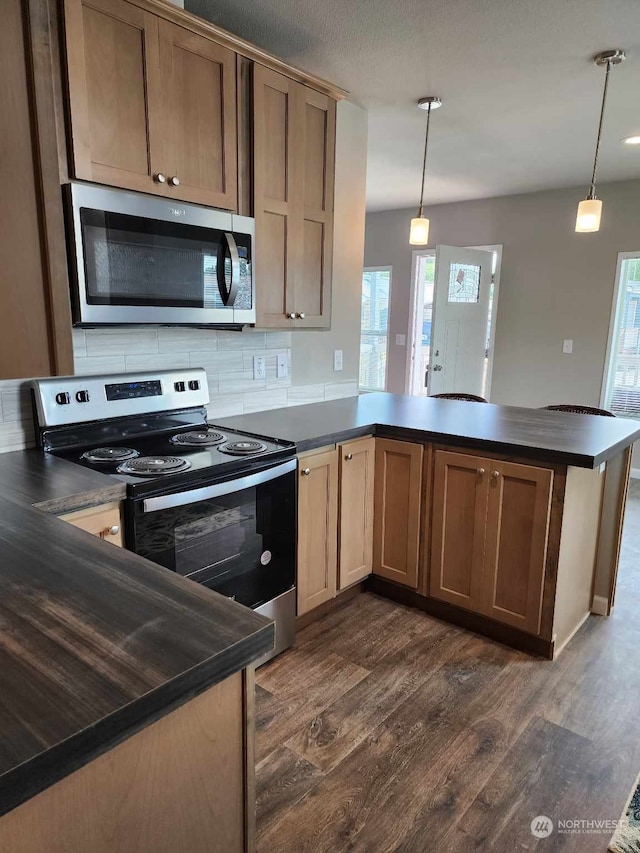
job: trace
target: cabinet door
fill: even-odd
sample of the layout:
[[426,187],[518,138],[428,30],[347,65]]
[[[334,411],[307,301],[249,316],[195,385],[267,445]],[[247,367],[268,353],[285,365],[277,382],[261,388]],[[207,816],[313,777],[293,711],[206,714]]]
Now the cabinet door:
[[299,152],[292,142],[291,129],[296,123],[295,95],[297,83],[284,76],[255,63],[253,84],[254,138],[254,214],[256,221],[256,238],[257,326],[293,328],[294,301],[293,280],[297,267],[300,248],[296,220],[296,195],[299,191],[299,179],[297,175]]
[[372,572],[373,548],[374,474],[375,470],[375,439],[367,438],[339,445],[339,512],[338,531],[339,551],[338,564],[339,590],[344,589],[368,576]]
[[122,0],[65,0],[65,26],[71,125],[72,171],[76,178],[142,191],[164,193],[164,187],[154,182],[154,174],[161,169],[157,148],[160,138],[156,124],[162,107],[161,100],[158,49],[158,20],[156,16]]
[[373,573],[380,576],[416,589],[418,577],[420,511],[423,449],[421,445],[385,439],[376,439],[374,522],[374,556]]
[[122,525],[120,508],[119,503],[94,507],[60,516],[60,518],[75,526],[118,546],[123,547]]
[[492,462],[490,470],[486,544],[482,588],[482,610],[487,616],[534,634],[539,633],[553,478],[552,470],[505,462]]
[[337,567],[337,530],[338,462],[336,449],[301,458],[299,462],[298,523],[298,556],[297,579],[298,615],[302,615],[334,597],[336,593]]
[[481,607],[481,588],[487,508],[489,471],[490,460],[473,456],[437,450],[435,454],[431,543],[431,558],[429,592],[433,597],[467,609],[479,612]]
[[233,52],[200,35],[165,20],[159,20],[160,59],[163,105],[161,115],[162,167],[167,179],[167,196],[230,210],[237,211],[236,57]]
[[294,280],[295,294],[296,327],[329,328],[331,317],[331,292],[332,270],[335,127],[336,106],[335,101],[304,86],[298,85],[299,114],[297,120],[296,138],[300,140],[299,152],[302,161],[300,198],[303,208],[300,215],[300,241],[301,248],[300,269]]

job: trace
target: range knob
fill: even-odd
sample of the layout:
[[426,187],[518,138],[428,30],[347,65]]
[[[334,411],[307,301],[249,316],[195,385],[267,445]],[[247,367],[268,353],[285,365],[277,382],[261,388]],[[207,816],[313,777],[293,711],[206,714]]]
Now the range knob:
[[60,405],[65,405],[70,403],[70,396],[68,392],[61,392],[55,395],[55,399],[56,403]]
[[183,392],[186,390],[186,386],[184,381],[179,381],[174,383],[174,387],[175,391],[179,392]]
[[188,382],[188,386],[190,390],[195,391],[200,389],[200,381],[198,380],[191,380]]
[[88,403],[90,399],[89,392],[86,390],[80,390],[75,394],[75,398],[78,403]]

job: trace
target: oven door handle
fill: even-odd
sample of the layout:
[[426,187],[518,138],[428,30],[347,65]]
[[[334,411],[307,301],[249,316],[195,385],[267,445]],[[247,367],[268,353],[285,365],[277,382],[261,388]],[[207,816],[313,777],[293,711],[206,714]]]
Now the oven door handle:
[[297,466],[297,460],[293,459],[276,466],[256,473],[212,485],[173,494],[143,499],[142,504],[143,513],[149,513],[180,506],[186,505],[237,492],[266,483],[295,470]]

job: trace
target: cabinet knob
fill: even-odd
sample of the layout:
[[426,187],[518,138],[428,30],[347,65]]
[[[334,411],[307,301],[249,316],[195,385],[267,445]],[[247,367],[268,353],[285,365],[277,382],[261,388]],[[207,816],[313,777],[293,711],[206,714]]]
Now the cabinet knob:
[[153,178],[156,183],[163,184],[166,182],[166,178],[164,174],[162,173],[156,173],[153,177]]
[[296,315],[297,316],[295,312],[291,312],[287,314],[287,318],[290,319],[296,319]]
[[301,470],[302,475],[307,476],[310,474],[310,468],[305,468]]
[[496,480],[499,478],[500,474],[500,472],[496,470],[495,470],[491,472],[491,478],[495,480]]
[[304,319],[305,317],[305,313],[298,313],[297,315],[298,319]]
[[169,184],[174,187],[178,187],[180,185],[180,181],[178,177],[176,176],[172,176],[169,180]]
[[112,526],[108,528],[106,532],[110,535],[113,536],[117,535],[120,531],[120,526],[118,525],[112,525]]
[[485,469],[483,468],[478,468],[477,471],[477,473],[479,477],[483,477],[485,473]]
[[345,460],[347,461],[351,461],[353,458],[353,454],[351,453],[349,453],[345,455]]

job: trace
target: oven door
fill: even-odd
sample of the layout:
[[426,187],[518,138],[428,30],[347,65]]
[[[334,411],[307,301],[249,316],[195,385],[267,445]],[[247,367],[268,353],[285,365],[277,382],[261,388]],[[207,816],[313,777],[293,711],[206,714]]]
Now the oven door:
[[131,501],[133,512],[129,524],[130,547],[137,553],[176,572],[253,608],[273,599],[294,587],[296,568],[296,459],[255,472],[244,473],[237,478],[184,491]]
[[75,302],[76,320],[85,325],[141,323],[199,325],[230,325],[255,322],[253,275],[253,220],[224,212],[159,198],[75,182],[68,186],[71,210],[72,242],[77,290]]

